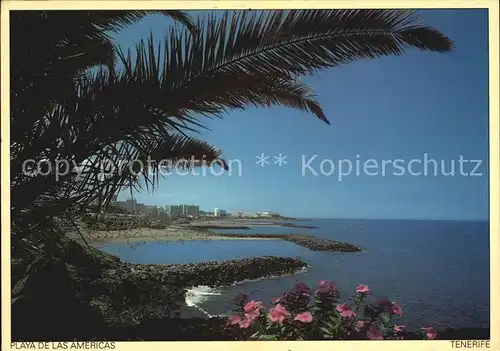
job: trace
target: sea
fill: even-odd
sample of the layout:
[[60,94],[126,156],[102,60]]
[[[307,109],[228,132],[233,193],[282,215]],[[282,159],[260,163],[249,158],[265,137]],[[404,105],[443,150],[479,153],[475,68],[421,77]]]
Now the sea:
[[234,305],[234,297],[240,292],[248,294],[251,299],[263,301],[268,307],[273,298],[289,290],[298,282],[304,282],[314,287],[319,280],[333,280],[340,291],[342,301],[350,299],[357,284],[366,284],[372,289],[372,298],[388,298],[401,306],[404,314],[397,323],[412,328],[431,325],[437,328],[490,328],[490,300],[489,221],[465,221],[354,219],[313,219],[294,223],[319,227],[315,229],[261,226],[245,230],[215,230],[220,233],[265,233],[276,234],[299,233],[351,243],[362,247],[364,251],[359,253],[315,252],[290,242],[278,240],[233,240],[145,242],[141,244],[111,243],[100,246],[101,250],[117,255],[125,262],[144,264],[159,264],[192,263],[264,256],[298,257],[307,262],[311,267],[292,275],[239,282],[230,287],[217,289],[201,286],[189,289],[186,300],[187,304],[207,316],[230,315]]

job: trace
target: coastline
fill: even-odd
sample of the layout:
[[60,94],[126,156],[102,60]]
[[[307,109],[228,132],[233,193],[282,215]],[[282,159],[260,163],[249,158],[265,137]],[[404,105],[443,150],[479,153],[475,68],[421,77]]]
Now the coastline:
[[293,223],[293,220],[286,219],[238,219],[232,218],[230,219],[202,220],[194,220],[188,224],[183,224],[182,227],[193,228],[197,228],[204,229],[202,228],[217,229],[249,229],[253,227],[287,227],[294,228],[313,229],[317,229],[317,226],[297,224]]
[[199,229],[187,228],[179,226],[170,226],[163,229],[141,228],[121,230],[86,230],[82,233],[85,239],[85,241],[75,232],[68,233],[68,237],[79,242],[85,242],[93,246],[114,243],[127,243],[131,244],[152,241],[193,241],[230,240],[281,240],[291,242],[297,245],[305,247],[313,251],[348,252],[361,252],[364,250],[355,245],[324,238],[317,237],[309,235],[289,233],[290,234],[251,234],[229,233],[215,233],[207,229]]
[[[266,256],[241,259],[184,264],[134,264],[123,262],[116,256],[104,252],[98,249],[89,248],[71,239],[62,237],[55,247],[57,255],[52,252],[34,256],[29,256],[13,261],[12,320],[12,340],[63,340],[69,338],[83,338],[78,333],[82,330],[81,325],[86,325],[86,331],[95,336],[105,332],[109,338],[110,327],[116,330],[150,323],[161,323],[176,318],[178,311],[186,305],[186,295],[187,289],[200,286],[224,287],[245,281],[294,274],[308,267],[307,263],[297,258]],[[57,322],[44,331],[44,326],[49,327],[44,319],[50,314]],[[62,302],[66,309],[59,308]]]
[[[198,230],[176,226],[170,226],[163,229],[154,229],[145,227],[132,229],[120,230],[82,230],[85,241],[91,245],[109,244],[116,243],[135,243],[151,241],[188,241],[199,240],[203,241],[214,240],[274,240],[271,238],[245,238],[233,236],[219,235],[206,230]],[[68,232],[67,235],[69,238],[81,243],[83,240],[77,232]]]
[[[253,270],[257,279],[293,274],[307,267],[303,262],[288,258],[272,257],[258,257],[254,259],[211,262],[187,265],[138,265],[123,263],[117,257],[100,251],[93,259],[88,254],[88,249],[81,244],[63,243],[64,255],[59,262],[50,263],[46,268],[28,272],[26,279],[44,282],[40,287],[27,285],[13,297],[18,303],[12,304],[16,311],[13,315],[13,340],[64,340],[76,338],[82,340],[99,336],[103,339],[155,341],[194,341],[235,340],[228,329],[223,328],[228,318],[177,318],[175,310],[185,305],[186,289],[201,285],[214,286],[226,286],[251,278],[246,276]],[[461,336],[466,334],[466,339],[483,339],[490,333],[487,328],[465,329],[439,331],[441,339],[465,339]],[[178,241],[180,236],[193,238],[210,237],[214,233],[194,231],[180,231],[176,228],[170,228],[166,237]],[[133,233],[143,233],[142,237],[133,236],[132,240],[158,240],[158,229],[129,230]],[[62,325],[46,325],[41,318],[49,313],[58,315]],[[68,291],[64,281],[76,281],[75,290]],[[27,306],[21,299],[25,293],[33,299]],[[62,300],[68,307],[66,313],[58,312]],[[109,242],[116,242],[121,231],[113,231],[114,237]],[[49,262],[50,257],[42,260],[44,267]],[[87,326],[84,331],[79,327],[82,323]],[[32,328],[26,329],[27,319]],[[235,266],[238,272],[238,278],[234,273]],[[150,237],[144,237],[144,233],[148,233]],[[215,237],[210,240],[221,240]]]

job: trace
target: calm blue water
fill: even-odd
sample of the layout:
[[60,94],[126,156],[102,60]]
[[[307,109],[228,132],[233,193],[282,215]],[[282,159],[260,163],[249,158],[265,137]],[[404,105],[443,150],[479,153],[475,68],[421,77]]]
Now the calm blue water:
[[125,261],[136,263],[185,263],[269,255],[292,257],[300,257],[312,266],[308,271],[296,275],[243,283],[218,291],[219,295],[208,295],[197,305],[212,314],[229,313],[233,307],[230,301],[239,291],[249,293],[253,299],[268,301],[292,287],[295,282],[302,281],[313,285],[320,279],[334,280],[339,287],[343,298],[348,298],[357,284],[369,284],[376,297],[388,297],[400,304],[404,311],[404,317],[400,324],[415,327],[431,324],[437,328],[454,327],[489,327],[489,224],[484,222],[372,220],[313,220],[303,224],[319,226],[319,229],[309,229],[274,227],[256,227],[239,233],[303,233],[356,244],[364,248],[366,252],[350,253],[314,252],[289,242],[279,241],[221,241],[149,242],[133,246],[126,244],[110,244],[100,247],[105,251],[118,255]]

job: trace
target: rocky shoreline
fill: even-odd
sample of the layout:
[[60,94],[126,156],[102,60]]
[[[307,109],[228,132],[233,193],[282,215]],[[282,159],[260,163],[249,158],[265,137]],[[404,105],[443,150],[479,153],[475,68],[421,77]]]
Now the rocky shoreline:
[[[362,252],[363,249],[353,244],[346,243],[324,238],[302,234],[266,234],[222,233],[216,233],[203,229],[189,229],[172,227],[168,229],[155,229],[145,228],[138,230],[112,231],[90,231],[85,233],[86,240],[91,243],[102,243],[116,241],[144,241],[148,240],[167,241],[175,240],[179,241],[198,240],[222,240],[226,239],[237,240],[285,240],[307,248],[313,251],[348,252]],[[82,240],[77,236],[72,234],[72,238],[78,241]]]
[[[228,286],[240,281],[295,273],[308,265],[300,259],[276,257],[257,257],[249,259],[182,265],[143,265],[124,263],[117,257],[83,246],[72,240],[63,239],[51,253],[12,261],[12,340],[20,341],[31,340],[66,340],[81,337],[82,327],[95,336],[106,337],[100,334],[140,325],[149,321],[161,321],[172,318],[178,317],[180,309],[185,306],[186,289],[200,285],[215,287]],[[46,317],[51,315],[51,322],[47,323]]]
[[308,225],[297,225],[293,223],[279,223],[280,226],[285,227],[297,228],[308,229],[317,229],[320,227]]
[[320,227],[308,225],[300,225],[292,223],[274,222],[242,222],[242,224],[238,224],[229,222],[223,223],[225,222],[221,221],[214,223],[211,222],[205,223],[197,221],[197,222],[186,224],[182,226],[189,228],[204,229],[250,229],[253,227],[285,227],[292,228],[313,229],[317,229]]
[[199,229],[203,230],[216,229],[230,229],[243,230],[252,229],[248,226],[234,225],[223,225],[225,226],[217,225],[189,225],[188,227],[191,229]]
[[[260,257],[251,259],[186,265],[136,265],[121,262],[118,257],[83,246],[72,240],[63,239],[52,252],[21,259],[13,259],[12,266],[13,289],[12,294],[12,341],[62,341],[77,340],[81,341],[98,340],[129,341],[226,341],[239,340],[234,330],[226,327],[227,318],[179,318],[179,310],[185,306],[186,288],[203,284],[214,287],[229,285],[240,280],[283,274],[290,274],[306,267],[306,263],[297,259],[274,257]],[[485,328],[438,330],[440,340],[485,340],[490,338],[490,330]]]

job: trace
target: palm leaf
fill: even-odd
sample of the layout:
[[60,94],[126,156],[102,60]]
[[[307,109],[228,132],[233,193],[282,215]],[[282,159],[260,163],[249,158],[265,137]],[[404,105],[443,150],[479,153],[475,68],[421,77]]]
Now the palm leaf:
[[[196,80],[196,84],[183,84],[182,78],[179,82],[179,74],[185,74],[176,65],[174,56],[175,52],[167,52],[168,44],[159,49],[155,48],[155,41],[152,36],[147,42],[140,42],[136,47],[136,53],[133,60],[131,53],[127,55],[120,50],[118,52],[120,60],[125,69],[114,82],[109,82],[109,87],[116,86],[122,86],[120,93],[112,94],[121,100],[134,101],[143,105],[154,106],[157,112],[165,117],[168,124],[183,123],[192,124],[196,127],[203,127],[200,117],[221,116],[233,109],[241,109],[251,106],[262,107],[285,106],[313,113],[324,122],[329,123],[322,109],[316,100],[311,88],[295,79],[279,75],[274,76],[255,73],[244,74],[232,71],[208,75]],[[182,48],[175,46],[178,54]],[[190,128],[185,124],[182,129]],[[131,98],[123,98],[128,94]]]
[[403,55],[408,47],[415,47],[422,50],[444,52],[452,50],[454,45],[452,41],[433,28],[422,25],[416,12],[412,10],[292,10],[255,13],[249,16],[247,11],[231,17],[228,12],[219,20],[213,17],[199,24],[201,30],[198,37],[194,39],[185,59],[178,63],[189,65],[189,72],[195,75],[216,71],[228,70],[278,72],[289,74],[309,74],[319,69],[331,67],[357,60],[393,55]]
[[186,12],[177,10],[118,10],[120,11],[112,10],[104,10],[102,11],[87,11],[88,19],[102,30],[115,32],[139,21],[149,15],[164,15],[181,24],[187,28],[190,32],[196,32],[197,28],[194,21]]
[[199,21],[200,32],[193,34],[173,28],[163,44],[156,48],[152,37],[136,46],[135,59],[119,50],[118,54],[125,71],[121,78],[135,95],[145,95],[138,99],[152,104],[169,116],[192,123],[201,123],[194,116],[219,116],[233,108],[243,108],[249,105],[261,106],[282,105],[297,107],[315,114],[320,119],[329,122],[307,87],[296,80],[298,76],[311,74],[320,69],[336,66],[357,60],[392,55],[402,55],[409,46],[424,50],[444,52],[454,49],[452,41],[434,29],[419,24],[415,11],[397,10],[296,10],[266,12],[250,15],[244,11],[231,16],[227,13],[220,19],[209,17],[206,22]]
[[[176,21],[185,24],[189,31],[196,31],[193,22],[183,11],[54,11],[10,11],[11,43],[17,43],[11,47],[11,90],[12,94],[11,109],[11,139],[20,143],[26,139],[24,124],[30,125],[47,113],[53,101],[67,99],[66,94],[72,91],[74,83],[90,68],[97,66],[106,66],[110,72],[114,72],[114,64],[117,56],[109,35],[109,31],[121,29],[150,14],[157,13],[169,16]],[[22,125],[16,116],[21,113],[24,115]]]
[[[404,54],[409,48],[446,53],[454,48],[453,42],[435,29],[420,24],[415,11],[401,10],[295,10],[252,13],[243,11],[220,18],[211,17],[194,25],[182,11],[37,11],[11,13],[11,180],[13,225],[24,233],[42,233],[51,227],[54,214],[81,209],[96,199],[105,205],[116,191],[125,186],[140,188],[142,179],[147,187],[156,187],[159,173],[131,167],[135,161],[145,162],[148,158],[169,159],[167,166],[198,167],[219,159],[220,151],[205,142],[188,137],[186,133],[204,127],[203,117],[221,117],[233,109],[243,109],[249,106],[286,106],[309,112],[328,124],[328,119],[309,87],[297,78],[357,60]],[[162,46],[157,46],[152,37],[136,46],[134,55],[124,53],[113,46],[107,32],[120,29],[154,12],[164,14],[185,25],[172,27]],[[71,160],[84,167],[57,179],[52,175],[27,175],[21,170],[25,159]],[[119,172],[102,178],[100,165],[105,161],[111,162]],[[196,162],[175,164],[175,161],[192,157]],[[116,70],[115,62],[118,58],[124,69]],[[88,68],[103,66],[86,73]],[[163,165],[157,163],[156,172]]]
[[78,179],[69,179],[63,198],[71,198],[80,206],[85,206],[97,199],[106,205],[120,188],[128,186],[133,187],[138,190],[141,188],[141,178],[147,188],[154,189],[158,184],[159,179],[175,169],[191,169],[197,167],[209,167],[217,164],[227,170],[229,165],[221,158],[221,151],[207,143],[196,139],[174,135],[167,139],[159,139],[144,136],[141,140],[134,140],[134,143],[120,143],[109,147],[101,152],[96,154],[85,164]]

